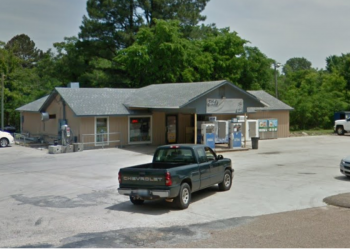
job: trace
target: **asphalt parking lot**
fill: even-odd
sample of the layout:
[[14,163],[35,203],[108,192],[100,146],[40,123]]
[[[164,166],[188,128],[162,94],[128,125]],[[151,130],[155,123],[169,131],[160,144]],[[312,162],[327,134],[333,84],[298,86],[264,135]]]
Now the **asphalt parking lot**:
[[235,173],[232,188],[229,192],[219,192],[216,186],[193,194],[191,206],[186,210],[178,210],[169,203],[159,201],[147,202],[142,206],[135,206],[130,203],[128,198],[117,194],[118,181],[117,175],[120,168],[151,161],[154,147],[131,147],[83,151],[78,153],[51,155],[45,150],[34,149],[17,146],[6,148],[0,148],[0,247],[170,247],[178,245],[196,247],[187,243],[198,241],[205,241],[210,235],[207,230],[212,229],[232,230],[254,223],[259,216],[269,216],[273,214],[306,209],[328,208],[323,198],[349,192],[350,181],[339,173],[339,163],[341,158],[348,154],[349,136],[312,136],[259,141],[259,150],[223,153],[224,157],[232,158]]

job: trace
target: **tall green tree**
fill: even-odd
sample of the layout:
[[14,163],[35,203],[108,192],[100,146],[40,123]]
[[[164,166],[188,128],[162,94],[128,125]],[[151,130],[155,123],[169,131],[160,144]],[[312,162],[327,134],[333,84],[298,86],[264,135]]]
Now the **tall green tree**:
[[212,35],[200,40],[201,45],[201,50],[211,56],[213,63],[211,74],[209,76],[211,80],[220,80],[225,79],[229,80],[235,84],[241,87],[239,80],[243,71],[244,65],[244,58],[243,56],[245,52],[244,46],[248,41],[239,37],[236,32],[230,32],[230,28],[222,28],[218,33],[216,32]]
[[182,37],[178,21],[172,21],[168,22],[163,20],[155,20],[155,26],[151,28],[144,28],[139,31],[136,42],[131,46],[123,50],[119,51],[115,61],[122,69],[126,71],[131,81],[130,84],[131,87],[140,87],[155,83],[173,82],[189,80],[190,76],[185,77],[184,70],[191,66],[189,63],[194,57],[190,56],[193,50],[198,51],[198,49],[188,40]]
[[244,54],[242,55],[244,59],[244,63],[243,70],[238,81],[243,89],[248,90],[258,90],[263,89],[266,91],[271,92],[274,90],[273,79],[274,73],[273,75],[273,70],[271,67],[273,60],[269,58],[264,54],[256,47],[244,46]]
[[303,57],[294,57],[296,58],[292,58],[287,61],[284,66],[283,69],[284,74],[287,74],[291,72],[294,72],[302,70],[310,70],[312,65],[310,61]]
[[134,42],[134,37],[139,28],[143,23],[141,15],[137,13],[137,1],[133,0],[87,0],[87,10],[88,16],[84,16],[80,30],[79,37],[81,41],[79,45],[92,55],[107,59],[113,58],[116,54],[118,49],[126,48]]
[[0,73],[4,73],[6,75],[4,83],[4,111],[5,125],[10,124],[19,127],[19,113],[15,111],[16,108],[33,101],[51,92],[54,87],[58,85],[58,80],[48,75],[54,71],[51,72],[47,70],[53,59],[50,52],[43,53],[35,47],[35,43],[26,35],[15,36],[7,43],[0,42]]
[[200,14],[204,9],[209,0],[87,0],[87,7],[88,17],[84,16],[79,35],[81,42],[79,45],[89,51],[94,55],[107,59],[113,58],[119,49],[127,48],[132,45],[135,40],[135,36],[139,29],[144,26],[150,27],[155,24],[154,19],[171,20],[179,20],[181,25],[185,28],[189,26],[193,26],[206,19]]
[[171,20],[176,20],[180,21],[181,26],[193,26],[197,25],[201,21],[205,21],[206,17],[200,14],[204,10],[209,0],[138,0],[138,5],[143,11],[143,21],[149,26],[155,25],[154,19]]
[[155,83],[174,82],[183,82],[202,81],[227,79],[237,84],[241,73],[243,70],[243,62],[244,58],[236,57],[244,53],[244,45],[246,41],[242,39],[234,32],[230,32],[229,29],[223,29],[212,35],[208,35],[206,39],[192,40],[185,38],[178,21],[173,21],[155,20],[155,26],[141,29],[137,36],[137,40],[132,46],[120,51],[114,61],[126,71],[131,80],[131,86],[136,87],[144,86]]
[[40,60],[44,53],[39,49],[35,47],[35,42],[30,39],[30,37],[24,34],[20,34],[22,35],[17,35],[7,42],[5,49],[10,50],[12,50],[13,54],[17,57],[22,60],[22,67],[32,67]]
[[343,54],[340,56],[333,55],[329,57],[326,58],[326,70],[331,73],[337,73],[342,77],[343,77],[346,83],[345,87],[341,89],[341,85],[336,87],[340,90],[343,90],[345,93],[345,97],[347,104],[347,108],[345,109],[349,110],[350,108],[350,53],[346,54]]

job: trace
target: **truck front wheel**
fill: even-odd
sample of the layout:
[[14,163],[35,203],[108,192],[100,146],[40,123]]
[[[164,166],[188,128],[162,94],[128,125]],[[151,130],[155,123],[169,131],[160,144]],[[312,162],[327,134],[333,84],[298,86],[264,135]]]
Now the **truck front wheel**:
[[138,199],[134,198],[136,197],[130,196],[130,201],[135,205],[142,205],[144,202],[144,200]]
[[190,186],[186,183],[183,183],[180,188],[180,191],[178,197],[176,197],[174,201],[176,206],[181,209],[185,209],[188,208],[189,205],[191,200],[191,190]]
[[232,184],[232,176],[231,171],[227,170],[226,170],[224,174],[223,182],[219,183],[219,190],[222,191],[226,191],[230,189]]
[[344,135],[344,130],[343,126],[338,126],[336,130],[338,135]]

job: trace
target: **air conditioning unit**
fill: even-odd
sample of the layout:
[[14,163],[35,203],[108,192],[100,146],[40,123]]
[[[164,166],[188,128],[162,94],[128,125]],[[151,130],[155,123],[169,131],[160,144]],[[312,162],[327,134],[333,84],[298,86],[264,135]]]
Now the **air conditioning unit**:
[[41,119],[42,121],[46,121],[49,120],[49,114],[45,112],[41,113]]

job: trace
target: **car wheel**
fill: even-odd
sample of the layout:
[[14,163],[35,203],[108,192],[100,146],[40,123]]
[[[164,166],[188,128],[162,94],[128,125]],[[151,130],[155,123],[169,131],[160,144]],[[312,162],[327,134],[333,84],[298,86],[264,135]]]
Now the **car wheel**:
[[232,185],[232,173],[228,170],[226,170],[224,174],[223,182],[219,183],[219,190],[222,191],[226,191],[230,189]]
[[131,196],[130,197],[130,201],[135,205],[142,205],[144,202],[144,200],[140,199],[136,199],[135,197]]
[[178,197],[175,198],[175,203],[177,207],[181,209],[187,209],[191,201],[191,190],[190,186],[186,183],[183,183],[180,188],[180,191]]
[[337,129],[337,134],[340,135],[344,135],[344,130],[343,126],[338,126]]
[[4,138],[3,138],[1,139],[0,140],[0,147],[7,147],[9,143],[8,139]]

